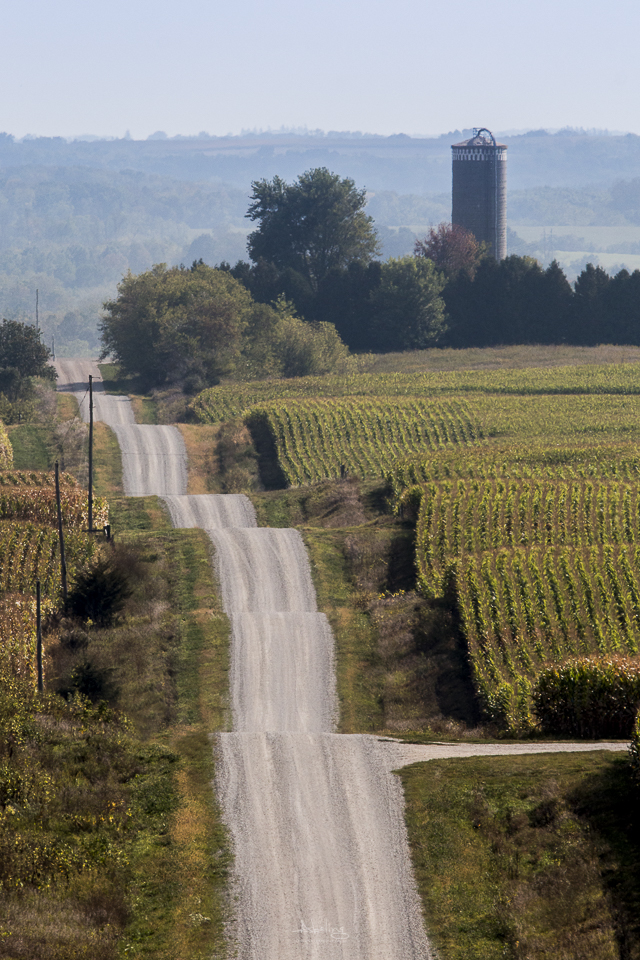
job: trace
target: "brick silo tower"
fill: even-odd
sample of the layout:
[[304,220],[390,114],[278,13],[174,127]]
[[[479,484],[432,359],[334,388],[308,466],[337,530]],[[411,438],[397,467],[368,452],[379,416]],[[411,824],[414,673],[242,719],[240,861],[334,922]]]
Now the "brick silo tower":
[[463,227],[473,233],[477,240],[487,242],[491,252],[498,261],[507,255],[506,234],[506,175],[507,145],[497,143],[492,133],[485,128],[474,130],[474,136],[466,141],[452,146],[453,159],[452,202],[452,223]]

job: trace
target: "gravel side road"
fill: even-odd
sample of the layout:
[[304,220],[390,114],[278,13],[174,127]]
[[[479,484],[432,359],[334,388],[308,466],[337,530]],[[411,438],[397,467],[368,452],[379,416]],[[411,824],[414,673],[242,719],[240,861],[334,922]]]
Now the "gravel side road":
[[234,840],[237,893],[237,939],[241,960],[404,960],[430,957],[411,869],[402,811],[401,785],[389,773],[384,751],[389,747],[368,736],[347,737],[334,734],[337,706],[332,632],[324,615],[318,612],[306,550],[296,530],[257,528],[253,508],[245,496],[165,497],[175,525],[202,526],[213,540],[224,603],[232,625],[231,685],[234,733],[219,734],[218,793]]

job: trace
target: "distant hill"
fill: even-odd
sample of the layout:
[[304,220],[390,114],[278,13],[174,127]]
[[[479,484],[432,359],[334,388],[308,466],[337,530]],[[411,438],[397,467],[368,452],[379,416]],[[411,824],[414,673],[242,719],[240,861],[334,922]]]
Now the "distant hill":
[[[8,135],[0,135],[0,167],[31,166],[68,166],[120,171],[127,169],[181,180],[227,183],[245,191],[251,180],[278,174],[289,180],[310,167],[325,165],[344,176],[349,175],[370,191],[391,190],[400,193],[435,194],[450,191],[451,144],[471,134],[470,130],[456,130],[437,138],[414,138],[403,135],[389,137],[335,134],[321,136],[278,134],[233,137],[133,140],[66,141],[62,138],[37,138],[16,142]],[[640,137],[635,135],[613,136],[579,134],[567,131],[552,135],[540,131],[499,138],[509,146],[509,188],[519,190],[540,186],[562,186],[607,185],[618,179],[633,178],[640,167]]]

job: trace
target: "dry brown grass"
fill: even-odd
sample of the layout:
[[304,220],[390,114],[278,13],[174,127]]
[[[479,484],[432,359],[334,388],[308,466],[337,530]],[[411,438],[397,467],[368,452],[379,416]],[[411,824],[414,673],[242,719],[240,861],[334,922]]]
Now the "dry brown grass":
[[565,345],[515,345],[510,346],[487,348],[445,349],[435,349],[375,355],[369,354],[359,358],[359,371],[369,373],[415,373],[424,371],[486,370],[518,368],[617,363],[640,363],[640,346],[604,345],[593,347],[584,347]]
[[187,451],[188,459],[188,494],[205,494],[213,492],[219,492],[220,478],[220,469],[217,454],[217,442],[221,424],[209,425],[197,425],[180,423],[178,427],[183,437]]
[[114,889],[100,890],[97,884],[93,887],[94,894],[87,898],[79,890],[75,896],[57,899],[48,892],[28,891],[19,899],[7,899],[3,905],[3,917],[0,923],[0,956],[9,960],[101,960],[113,960],[117,955],[117,938],[128,913],[123,895]]

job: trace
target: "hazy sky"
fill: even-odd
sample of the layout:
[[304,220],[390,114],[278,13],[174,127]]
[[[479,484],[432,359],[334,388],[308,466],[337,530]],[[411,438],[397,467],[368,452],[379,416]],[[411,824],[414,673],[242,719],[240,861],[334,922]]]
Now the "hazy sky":
[[91,133],[142,138],[159,129],[174,134],[239,132],[243,128],[291,126],[384,133],[436,133],[484,124],[496,130],[572,126],[640,132],[640,58],[637,53],[640,18],[639,0],[378,0],[174,0],[3,0],[0,69],[0,129],[14,134],[71,135]]

